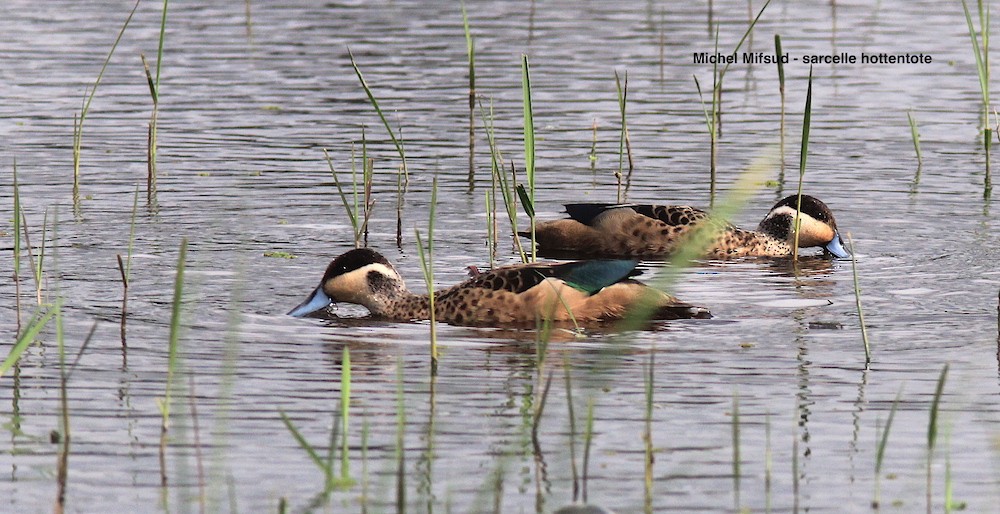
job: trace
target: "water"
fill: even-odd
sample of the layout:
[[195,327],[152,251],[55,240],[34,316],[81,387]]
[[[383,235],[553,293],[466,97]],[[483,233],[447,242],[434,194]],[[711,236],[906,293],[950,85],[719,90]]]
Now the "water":
[[[191,511],[198,504],[200,459],[210,511],[272,511],[284,497],[296,512],[315,506],[324,478],[279,419],[283,411],[324,455],[339,401],[341,351],[348,346],[352,357],[351,475],[362,479],[361,429],[368,424],[368,504],[372,512],[395,510],[397,389],[401,376],[405,410],[405,485],[410,510],[490,511],[499,493],[503,512],[550,511],[573,500],[566,370],[571,374],[577,467],[582,474],[584,414],[592,401],[594,435],[589,457],[587,500],[623,512],[641,511],[644,499],[645,368],[654,357],[654,511],[802,510],[833,512],[869,510],[878,434],[900,393],[880,482],[884,505],[910,512],[925,508],[927,425],[935,386],[945,362],[951,366],[941,402],[941,429],[933,462],[932,505],[943,507],[946,458],[956,499],[981,513],[999,501],[996,307],[998,242],[993,200],[983,200],[978,81],[962,10],[933,2],[773,3],[754,32],[753,51],[771,52],[776,32],[791,55],[875,52],[931,54],[930,65],[821,65],[814,68],[813,121],[805,190],[825,200],[855,242],[874,361],[865,371],[849,262],[807,261],[797,273],[786,262],[704,262],[684,272],[675,292],[681,299],[712,308],[715,319],[666,323],[623,336],[592,329],[580,340],[557,334],[545,367],[555,373],[534,450],[530,435],[537,374],[533,332],[441,326],[441,375],[429,381],[428,324],[372,322],[361,307],[341,306],[342,320],[325,323],[283,316],[314,287],[329,259],[352,247],[351,230],[320,149],[328,148],[338,171],[347,171],[364,132],[376,166],[375,203],[369,243],[393,260],[413,289],[423,288],[412,228],[425,230],[432,177],[439,179],[435,275],[440,286],[463,279],[466,265],[486,265],[484,195],[489,162],[481,127],[477,127],[477,189],[467,188],[467,65],[460,9],[453,2],[254,3],[249,37],[243,4],[170,4],[161,84],[158,210],[148,210],[141,190],[125,343],[119,337],[121,286],[115,255],[126,252],[134,191],[144,187],[146,131],[151,105],[139,53],[155,62],[160,5],[141,5],[99,87],[85,125],[79,214],[72,211],[72,121],[131,5],[121,2],[8,2],[0,6],[0,199],[4,252],[12,249],[12,172],[15,159],[32,244],[39,245],[44,213],[60,222],[47,239],[45,295],[65,298],[66,341],[71,359],[94,324],[97,331],[69,379],[70,449],[67,510]],[[614,72],[628,73],[628,122],[636,163],[630,201],[708,205],[708,138],[693,76],[710,85],[711,67],[692,64],[692,53],[714,50],[706,5],[501,2],[468,5],[477,51],[477,87],[487,109],[492,101],[501,150],[522,168],[520,54],[530,55],[538,152],[538,210],[543,219],[556,218],[564,201],[614,200],[619,131]],[[3,377],[2,511],[44,512],[55,502],[57,449],[48,435],[59,426],[59,366],[52,327],[22,358],[18,379]],[[726,74],[719,174],[723,191],[777,138],[780,103],[774,66],[739,64]],[[179,243],[190,240],[180,380],[167,456],[168,489],[160,485],[158,399],[164,395],[170,303]],[[734,221],[754,226],[773,202],[793,190],[808,66],[788,64],[787,181],[772,172]],[[402,251],[394,247],[397,155],[351,68],[348,47],[405,144],[412,182],[405,198]],[[731,49],[747,24],[745,2],[714,2],[721,49]],[[0,326],[7,342],[15,339],[14,286],[1,283]],[[361,484],[332,494],[327,511],[361,512]],[[919,180],[907,119],[911,109],[919,124],[924,158]],[[733,403],[738,401],[740,474],[737,500],[733,463]],[[30,313],[34,283],[22,267],[22,306]],[[596,172],[588,159],[595,119],[598,127]],[[502,238],[500,261],[514,261],[508,238]],[[296,260],[263,257],[268,251],[290,252]],[[0,264],[10,277],[12,258]]]

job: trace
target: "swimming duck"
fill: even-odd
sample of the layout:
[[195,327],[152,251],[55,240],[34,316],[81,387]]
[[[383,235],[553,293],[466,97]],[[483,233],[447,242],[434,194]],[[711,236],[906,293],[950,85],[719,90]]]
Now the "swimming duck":
[[[548,318],[557,321],[595,322],[622,318],[632,306],[648,295],[656,305],[655,319],[702,318],[711,317],[706,309],[682,302],[671,296],[629,278],[635,274],[636,260],[593,260],[562,263],[511,265],[476,274],[470,279],[435,293],[436,320],[461,325],[533,324],[537,318]],[[375,316],[396,320],[425,320],[430,318],[430,296],[408,291],[401,276],[385,257],[372,249],[354,249],[334,259],[328,266],[320,284],[306,300],[287,314],[301,318],[325,309],[334,302],[362,304]]]
[[[626,204],[577,203],[564,205],[570,218],[539,223],[536,227],[536,241],[540,250],[571,252],[578,254],[623,257],[663,257],[676,251],[694,229],[704,223],[714,223],[718,228],[718,234],[703,255],[710,258],[726,258],[752,256],[782,257],[791,255],[794,242],[793,226],[798,199],[794,194],[776,203],[754,231],[742,229],[721,220],[713,220],[707,212],[688,206],[669,206]],[[799,248],[819,246],[837,258],[846,258],[851,255],[844,247],[832,212],[821,200],[808,195],[801,195]]]

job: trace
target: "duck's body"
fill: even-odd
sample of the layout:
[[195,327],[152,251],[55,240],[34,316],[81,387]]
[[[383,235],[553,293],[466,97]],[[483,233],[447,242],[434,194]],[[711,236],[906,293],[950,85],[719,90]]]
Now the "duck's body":
[[[648,295],[655,308],[657,319],[708,317],[708,310],[679,301],[675,298],[629,278],[634,272],[636,260],[596,260],[553,264],[532,264],[507,266],[481,273],[461,283],[435,293],[434,312],[438,321],[461,325],[533,324],[540,319],[558,321],[595,322],[619,319]],[[408,292],[402,279],[388,260],[373,250],[356,248],[342,255],[331,262],[319,286],[308,299],[288,314],[299,317],[323,310],[335,301],[364,305],[374,316],[396,320],[425,320],[430,318],[431,307],[429,295]]]
[[[712,219],[707,212],[688,206],[672,206],[580,203],[565,205],[570,218],[540,223],[536,226],[536,240],[541,250],[567,252],[578,254],[623,257],[661,257],[673,254],[686,242],[691,234],[706,224],[714,225],[715,232],[703,255],[710,258],[729,258],[753,256],[783,257],[792,255],[794,243],[793,227],[798,199],[794,194],[775,204],[755,231],[741,229],[725,221]],[[832,212],[822,201],[807,195],[801,197],[799,247],[823,246],[825,251],[842,258],[850,255],[843,247]]]

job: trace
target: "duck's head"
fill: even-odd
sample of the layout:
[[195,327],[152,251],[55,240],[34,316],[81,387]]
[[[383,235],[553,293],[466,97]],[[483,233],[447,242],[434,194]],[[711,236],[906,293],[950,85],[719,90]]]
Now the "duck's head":
[[[814,197],[802,194],[801,199],[799,242],[799,247],[824,247],[824,252],[839,258],[847,258],[851,255],[846,249],[837,229],[835,218],[826,204]],[[798,204],[798,195],[791,195],[776,203],[760,223],[758,230],[778,239],[794,244],[794,221]]]
[[405,290],[405,285],[401,277],[389,261],[378,252],[365,248],[352,250],[337,257],[329,265],[319,285],[305,301],[290,311],[288,315],[298,317],[304,317],[326,308],[333,303],[344,302],[363,305],[376,314],[381,312],[387,299]]

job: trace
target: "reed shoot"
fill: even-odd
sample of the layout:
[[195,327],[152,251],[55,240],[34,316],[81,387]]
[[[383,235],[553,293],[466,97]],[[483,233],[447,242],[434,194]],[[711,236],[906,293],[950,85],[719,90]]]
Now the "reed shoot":
[[[618,189],[617,203],[623,203],[626,199],[627,193],[630,187],[631,179],[634,169],[634,162],[632,156],[630,138],[626,118],[626,107],[628,87],[628,75],[627,70],[624,75],[624,87],[616,70],[615,74],[617,97],[619,105],[621,117],[620,147],[619,150],[619,165],[616,174]],[[628,161],[628,171],[624,193],[622,189],[623,169],[624,160],[627,154]]]
[[474,187],[475,175],[475,111],[476,101],[475,70],[475,41],[471,34],[469,21],[465,4],[463,0],[462,5],[462,13],[464,30],[467,48],[468,60],[469,90],[469,163],[468,180],[470,189]]
[[406,157],[404,147],[401,138],[398,138],[388,122],[373,93],[363,76],[355,60],[352,52],[348,49],[349,54],[352,66],[369,100],[387,131],[401,159],[403,170],[403,174],[406,179],[405,183],[408,183],[408,171]]
[[794,232],[793,253],[793,261],[798,261],[799,235],[801,222],[800,217],[803,181],[806,168],[811,117],[812,93],[812,67],[810,67],[809,79],[805,106],[800,149],[799,174],[797,193],[796,213],[794,218],[793,227]]
[[429,298],[431,357],[431,373],[432,377],[437,375],[438,365],[437,328],[436,320],[433,266],[433,249],[434,227],[436,215],[437,195],[437,177],[435,177],[432,184],[427,243],[426,250],[419,230],[415,229],[415,235],[422,269]]
[[[491,153],[492,181],[494,190],[499,188],[512,232],[514,246],[522,262],[529,262],[518,235],[517,210],[517,202],[515,193],[514,178],[516,178],[512,168],[512,178],[508,179],[504,166],[504,162],[495,138],[495,133],[493,125],[493,116],[492,105],[488,113],[480,102],[480,110]],[[493,196],[495,201],[496,195],[494,191]]]
[[918,162],[918,166],[922,164],[922,155],[920,145],[920,140],[916,121],[912,115],[912,111],[908,111],[907,116],[911,132],[911,135],[915,151]]
[[55,308],[59,303],[58,301],[55,305],[45,308],[41,308],[36,312],[25,326],[23,331],[19,333],[18,337],[8,353],[8,355],[0,365],[0,378],[15,365],[25,351],[35,340],[41,331],[57,312]]
[[109,52],[93,85],[85,93],[81,110],[78,114],[74,114],[73,155],[73,202],[75,210],[79,208],[80,174],[80,162],[82,146],[83,128],[92,101],[109,63],[126,29],[130,23],[141,1],[137,0],[135,5],[128,15]]
[[20,281],[20,262],[22,250],[21,249],[21,214],[20,196],[17,175],[17,165],[15,156],[13,163],[13,277],[15,288],[15,304],[17,323],[17,330],[19,333],[21,328]]
[[857,261],[852,238],[850,233],[847,234],[849,249],[851,255],[855,297],[856,301],[856,306],[858,313],[865,353],[865,361],[866,367],[871,363],[871,355],[870,346],[863,312],[861,298],[861,292],[857,270]]
[[527,55],[522,54],[522,85],[524,120],[524,140],[525,172],[528,192],[527,196],[521,195],[522,204],[529,218],[531,248],[530,261],[535,262],[536,258],[534,200],[535,196],[535,140],[529,64]]
[[785,110],[786,100],[785,77],[784,68],[782,60],[782,51],[780,35],[775,34],[774,39],[777,71],[779,82],[780,106],[780,121],[779,150],[781,161],[781,165],[779,173],[779,183],[783,188],[785,165]]
[[989,54],[990,20],[989,4],[984,8],[983,0],[978,0],[979,38],[976,30],[966,1],[962,0],[962,4],[975,59],[981,92],[983,136],[985,156],[985,166],[984,197],[988,197],[992,190],[990,152],[992,140],[991,128],[989,123],[990,99],[990,77]]
[[651,350],[644,383],[645,389],[645,410],[643,440],[645,453],[644,466],[644,513],[649,514],[653,513],[653,487],[654,483],[653,478],[654,450],[652,438],[652,418],[653,408],[655,351]]

